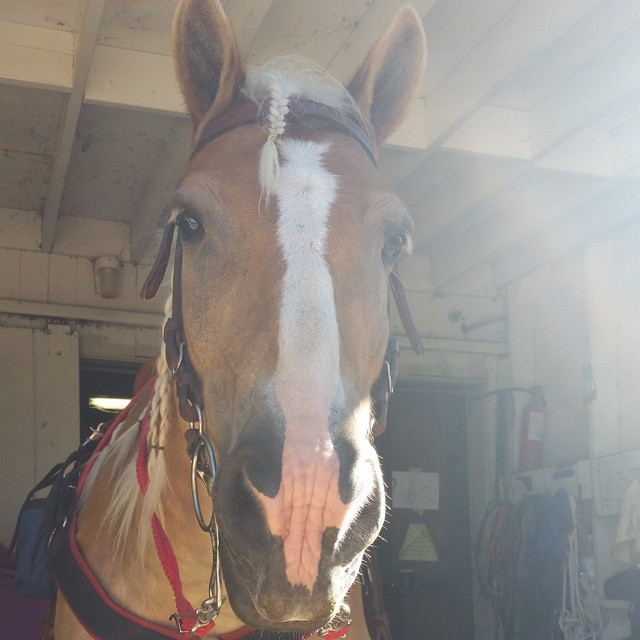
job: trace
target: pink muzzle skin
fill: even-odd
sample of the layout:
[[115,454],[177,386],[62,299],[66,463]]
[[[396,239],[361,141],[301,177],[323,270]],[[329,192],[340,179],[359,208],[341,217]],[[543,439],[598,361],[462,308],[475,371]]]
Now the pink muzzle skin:
[[330,440],[320,440],[314,445],[307,441],[296,442],[288,436],[283,449],[282,478],[279,492],[273,499],[256,492],[265,512],[267,523],[271,534],[282,538],[286,565],[286,576],[291,585],[302,585],[311,592],[318,576],[323,534],[327,528],[334,527],[340,530],[346,522],[354,503],[346,504],[341,501],[338,484],[340,467],[338,456]]

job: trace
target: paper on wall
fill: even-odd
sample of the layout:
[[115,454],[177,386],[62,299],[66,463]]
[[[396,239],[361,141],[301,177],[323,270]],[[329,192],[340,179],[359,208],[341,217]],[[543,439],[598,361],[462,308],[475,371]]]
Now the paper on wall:
[[404,561],[433,562],[438,562],[438,556],[436,547],[425,523],[420,521],[415,521],[410,523],[399,555],[399,560]]
[[393,471],[392,476],[392,508],[405,508],[418,510],[439,510],[439,474],[431,472],[411,471]]

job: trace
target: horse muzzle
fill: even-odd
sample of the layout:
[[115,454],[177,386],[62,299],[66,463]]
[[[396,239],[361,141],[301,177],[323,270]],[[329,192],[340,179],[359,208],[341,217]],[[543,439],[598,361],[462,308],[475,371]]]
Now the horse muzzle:
[[336,614],[359,571],[361,559],[366,547],[374,541],[383,523],[385,510],[383,485],[377,456],[370,444],[357,449],[342,442],[341,448],[326,449],[320,460],[300,466],[289,457],[286,446],[279,461],[269,460],[268,449],[241,447],[234,450],[221,467],[216,483],[215,496],[216,512],[221,532],[221,558],[226,588],[233,610],[249,625],[280,631],[309,631],[324,625]]

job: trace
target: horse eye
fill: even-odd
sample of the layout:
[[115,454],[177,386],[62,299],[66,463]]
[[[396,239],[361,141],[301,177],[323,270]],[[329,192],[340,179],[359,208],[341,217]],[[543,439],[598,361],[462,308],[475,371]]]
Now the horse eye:
[[180,218],[179,227],[184,239],[189,240],[194,240],[202,237],[203,233],[202,225],[199,219],[192,215],[184,215]]
[[394,233],[391,237],[386,240],[382,253],[384,260],[389,263],[393,262],[407,245],[409,241],[408,232],[404,231]]

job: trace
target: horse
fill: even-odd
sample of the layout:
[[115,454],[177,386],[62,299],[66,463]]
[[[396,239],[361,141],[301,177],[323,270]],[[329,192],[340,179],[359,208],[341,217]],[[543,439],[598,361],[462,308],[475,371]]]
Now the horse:
[[[75,514],[75,541],[100,590],[137,620],[195,637],[237,638],[247,625],[265,634],[325,634],[330,628],[351,639],[368,638],[360,595],[352,588],[365,554],[383,526],[386,506],[382,474],[371,436],[371,389],[383,368],[390,330],[388,312],[389,282],[400,254],[410,252],[412,223],[406,209],[379,176],[374,162],[379,148],[406,117],[426,69],[426,39],[420,18],[411,7],[402,8],[346,88],[321,70],[288,56],[246,72],[229,20],[218,0],[181,0],[172,24],[176,76],[194,125],[193,153],[169,205],[170,217],[144,295],[154,295],[167,268],[176,234],[172,285],[165,307],[165,351],[156,360],[156,375],[140,393],[86,468]],[[63,588],[56,605],[55,637],[61,640],[86,640],[93,637],[66,600]],[[180,601],[204,604],[191,608],[194,617],[179,611]],[[351,627],[343,626],[350,608]]]

